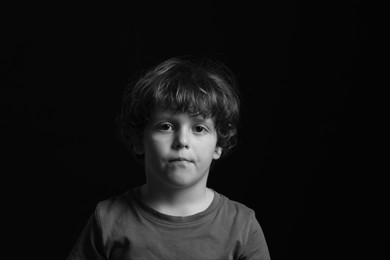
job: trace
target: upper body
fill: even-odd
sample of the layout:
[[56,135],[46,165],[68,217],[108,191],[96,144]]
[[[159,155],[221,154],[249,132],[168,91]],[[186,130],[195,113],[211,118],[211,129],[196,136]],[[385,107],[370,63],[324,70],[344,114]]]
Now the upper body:
[[137,187],[120,196],[103,201],[98,204],[95,210],[78,241],[67,260],[106,259],[146,259],[150,260],[157,259],[184,259],[189,260],[194,259],[198,260],[203,259],[246,259],[269,260],[270,258],[264,235],[253,210],[216,192],[212,202],[207,209],[194,215],[185,217],[171,216],[156,211],[145,204],[140,197],[140,189]]
[[[239,116],[239,100],[235,82],[230,72],[226,67],[208,60],[194,60],[190,58],[172,58],[149,70],[136,84],[125,91],[122,112],[119,118],[122,138],[143,165],[147,181],[139,188],[139,196],[141,203],[134,203],[134,196],[103,202],[98,205],[95,216],[91,218],[72,256],[84,255],[80,252],[92,253],[92,259],[106,258],[113,259],[241,259],[270,259],[264,237],[253,211],[240,204],[231,202],[224,197],[217,194],[206,186],[211,165],[234,146]],[[139,208],[135,205],[146,205]]]

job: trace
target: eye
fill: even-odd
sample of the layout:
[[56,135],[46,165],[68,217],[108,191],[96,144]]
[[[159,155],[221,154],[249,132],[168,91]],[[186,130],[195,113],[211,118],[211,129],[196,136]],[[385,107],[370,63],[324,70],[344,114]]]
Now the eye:
[[169,123],[162,123],[158,125],[158,130],[161,131],[169,131],[173,130],[173,125]]
[[200,133],[207,132],[207,128],[201,125],[198,125],[194,127],[195,134],[196,133]]

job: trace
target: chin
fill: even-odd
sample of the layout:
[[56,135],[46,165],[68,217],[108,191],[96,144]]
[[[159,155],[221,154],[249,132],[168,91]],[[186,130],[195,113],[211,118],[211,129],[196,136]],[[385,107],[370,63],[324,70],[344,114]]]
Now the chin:
[[199,182],[200,182],[201,179],[199,178],[192,178],[189,176],[178,176],[178,174],[181,175],[183,175],[183,173],[175,173],[172,177],[172,174],[170,178],[168,181],[169,185],[178,188],[183,188],[190,187]]

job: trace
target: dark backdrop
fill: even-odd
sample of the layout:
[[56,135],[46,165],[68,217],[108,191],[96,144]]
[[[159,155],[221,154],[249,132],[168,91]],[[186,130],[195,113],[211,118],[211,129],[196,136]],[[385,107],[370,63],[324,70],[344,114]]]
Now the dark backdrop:
[[162,4],[150,3],[124,6],[104,5],[72,5],[10,6],[3,9],[1,63],[2,68],[1,109],[2,147],[4,164],[2,198],[5,233],[9,244],[5,249],[17,255],[25,254],[53,259],[66,258],[97,202],[120,193],[143,182],[144,177],[126,149],[116,140],[114,118],[119,109],[120,96],[130,74],[172,56],[187,54],[216,55],[225,61],[237,75],[243,95],[242,123],[239,134],[239,143],[234,154],[218,164],[210,175],[209,184],[214,189],[253,208],[265,233],[273,259],[349,259],[358,256],[379,260],[384,248],[373,243],[373,222],[366,222],[363,212],[373,212],[373,207],[367,200],[367,192],[372,184],[361,171],[366,171],[370,152],[366,135],[368,97],[366,93],[370,80],[370,69],[365,8],[361,3],[354,1],[330,4],[324,3],[301,4],[287,1],[253,4],[219,2]]

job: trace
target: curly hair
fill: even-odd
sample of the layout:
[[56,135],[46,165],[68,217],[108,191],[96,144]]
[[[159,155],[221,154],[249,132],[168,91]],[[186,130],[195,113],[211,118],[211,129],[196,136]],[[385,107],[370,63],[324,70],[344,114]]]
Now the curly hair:
[[217,146],[221,147],[225,156],[236,144],[240,110],[240,101],[236,77],[228,67],[221,62],[208,58],[198,58],[191,56],[184,56],[171,58],[151,68],[133,84],[128,84],[123,94],[121,111],[117,118],[117,122],[120,138],[131,151],[134,144],[142,140],[143,132],[150,119],[150,113],[154,108],[171,109],[182,112],[187,112],[194,115],[200,115],[205,118],[213,118],[217,134]]

